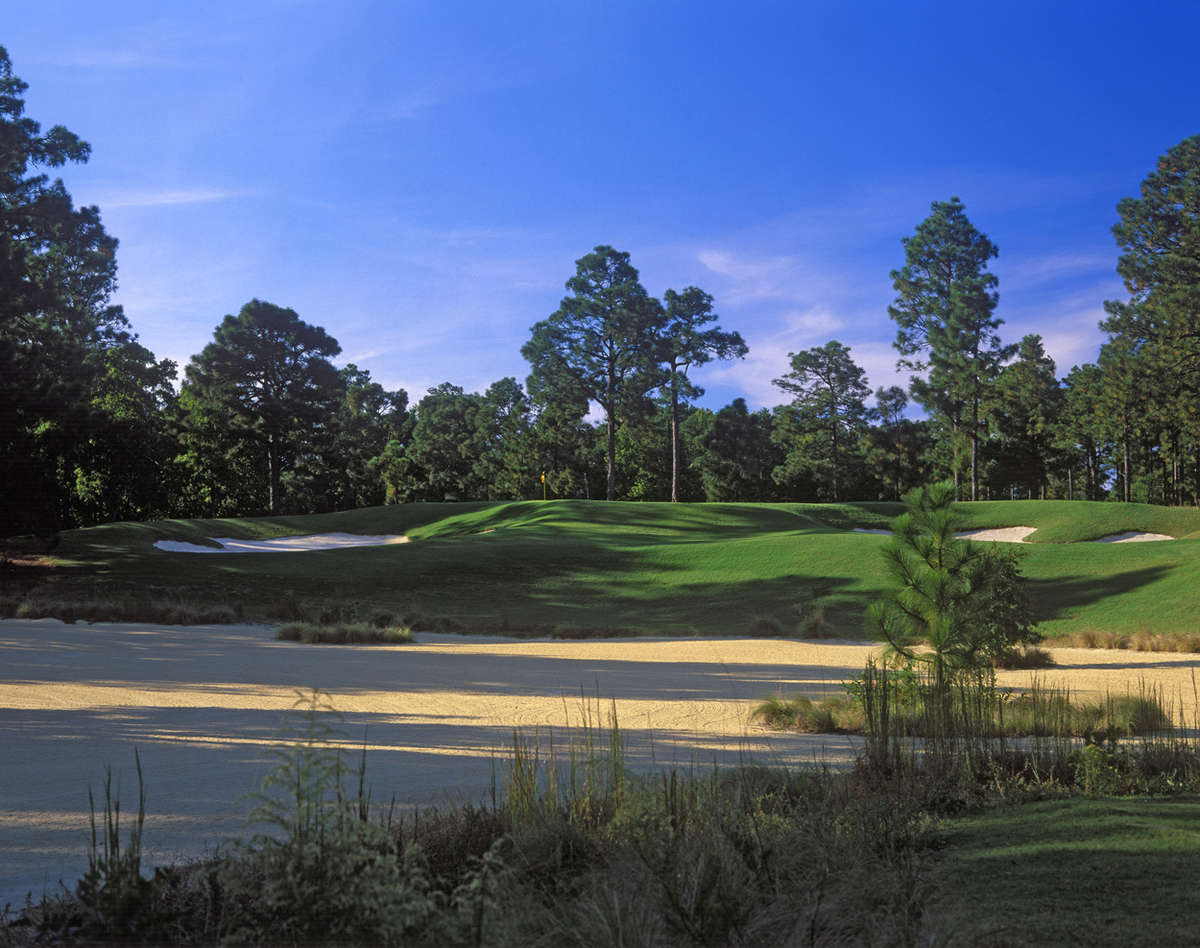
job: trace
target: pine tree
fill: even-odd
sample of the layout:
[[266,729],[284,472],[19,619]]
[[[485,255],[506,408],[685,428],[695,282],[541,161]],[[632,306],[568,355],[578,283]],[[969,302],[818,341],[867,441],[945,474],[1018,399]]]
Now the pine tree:
[[978,495],[978,443],[986,417],[983,411],[985,397],[1003,362],[1015,351],[1015,346],[1003,347],[996,332],[1002,321],[993,315],[998,299],[996,276],[987,271],[988,261],[999,254],[994,244],[969,222],[962,203],[956,196],[948,202],[933,202],[932,211],[911,236],[902,239],[906,258],[904,267],[890,273],[897,296],[888,313],[899,327],[895,346],[902,356],[899,367],[929,374],[927,378],[914,378],[909,391],[932,415],[945,417],[954,436],[954,480],[957,493],[964,437],[970,452],[970,496],[973,501]]

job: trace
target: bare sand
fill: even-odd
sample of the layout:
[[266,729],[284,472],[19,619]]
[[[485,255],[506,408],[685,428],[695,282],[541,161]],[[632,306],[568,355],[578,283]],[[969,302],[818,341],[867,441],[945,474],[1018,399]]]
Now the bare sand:
[[984,529],[961,532],[955,535],[960,538],[979,541],[1021,543],[1025,542],[1027,537],[1036,531],[1037,527],[1019,526],[1013,527]]
[[[1025,538],[1036,531],[1035,527],[1019,527],[985,529],[962,532],[955,535],[960,538],[980,541],[1025,543]],[[891,534],[892,530],[882,529],[853,528],[853,532],[887,535]]]
[[[561,747],[566,724],[580,721],[582,695],[614,702],[635,768],[707,766],[746,759],[791,766],[848,764],[859,747],[858,739],[844,736],[778,734],[748,723],[752,703],[775,693],[821,696],[859,669],[877,647],[861,643],[737,639],[529,641],[426,635],[410,646],[307,646],[276,641],[272,629],[250,626],[169,627],[146,624],[65,624],[56,620],[0,620],[0,904],[54,889],[60,878],[72,884],[86,867],[87,787],[98,790],[111,763],[127,809],[136,792],[132,749],[140,752],[146,778],[148,864],[203,854],[224,839],[244,832],[245,793],[256,789],[273,764],[268,751],[279,746],[281,725],[298,692],[321,687],[343,715],[351,753],[368,748],[368,775],[377,801],[395,797],[401,806],[487,798],[494,776],[503,785],[505,756],[515,727],[531,733],[553,729]],[[1058,668],[1037,673],[1047,684],[1067,684],[1077,696],[1138,689],[1141,680],[1159,685],[1190,722],[1196,711],[1191,679],[1197,656],[1056,648]],[[1030,672],[1003,672],[1004,686],[1028,687]]]
[[1114,543],[1139,542],[1173,540],[1172,536],[1156,533],[1130,531],[1099,538],[1091,542]]
[[374,536],[343,533],[330,533],[254,540],[231,538],[209,538],[221,546],[213,547],[182,541],[160,540],[153,544],[162,551],[209,554],[265,553],[310,551],[409,543],[409,537],[402,535],[378,535]]

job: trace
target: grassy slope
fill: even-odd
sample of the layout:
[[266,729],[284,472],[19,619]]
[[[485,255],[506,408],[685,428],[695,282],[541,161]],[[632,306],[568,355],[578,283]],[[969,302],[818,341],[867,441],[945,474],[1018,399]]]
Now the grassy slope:
[[947,943],[1022,945],[1085,945],[1182,944],[1195,942],[1200,893],[1194,882],[1200,873],[1200,798],[1074,799],[1010,805],[946,823],[944,859],[931,886],[937,894],[932,926]]
[[[64,533],[57,555],[80,570],[64,582],[174,592],[244,604],[252,615],[280,598],[331,599],[481,622],[631,626],[657,632],[743,633],[756,616],[771,616],[789,628],[816,602],[835,625],[851,635],[859,632],[863,609],[887,584],[879,551],[886,537],[848,532],[851,526],[882,527],[900,508],[889,504],[807,505],[617,503],[553,501],[539,502],[404,505],[313,516],[109,525]],[[1047,634],[1066,634],[1088,628],[1122,632],[1197,631],[1196,591],[1200,578],[1200,542],[1064,545],[1064,541],[1135,529],[1200,537],[1200,512],[1129,505],[1050,502],[988,502],[963,506],[973,527],[1035,525],[1034,543],[1018,548]],[[202,541],[209,536],[260,537],[332,531],[372,534],[406,532],[415,542],[402,546],[269,555],[209,556],[164,553],[151,547],[156,538]]]

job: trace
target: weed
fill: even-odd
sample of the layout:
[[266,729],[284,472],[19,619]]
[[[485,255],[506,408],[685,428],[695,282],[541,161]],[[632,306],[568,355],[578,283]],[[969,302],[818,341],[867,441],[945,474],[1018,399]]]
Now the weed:
[[128,937],[138,932],[140,919],[148,902],[151,883],[141,875],[142,838],[145,816],[145,795],[140,756],[135,747],[135,759],[138,782],[138,803],[137,812],[126,843],[122,845],[120,829],[120,807],[119,790],[113,790],[111,766],[105,769],[103,827],[98,836],[95,800],[90,785],[88,790],[91,836],[87,871],[78,883],[76,894],[90,916],[87,927],[91,932],[105,936]]

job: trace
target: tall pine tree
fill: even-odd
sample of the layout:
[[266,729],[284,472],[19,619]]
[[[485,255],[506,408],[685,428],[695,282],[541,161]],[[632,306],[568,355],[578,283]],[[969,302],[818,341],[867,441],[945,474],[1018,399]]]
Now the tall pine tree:
[[929,375],[912,379],[910,394],[931,414],[943,416],[954,434],[954,487],[958,493],[962,440],[969,447],[970,499],[978,497],[978,443],[985,421],[983,406],[990,384],[1015,348],[1002,346],[996,331],[1003,321],[993,316],[998,300],[996,276],[987,271],[988,262],[999,254],[994,244],[971,224],[958,197],[946,202],[933,202],[930,214],[910,237],[902,238],[906,265],[890,274],[897,295],[888,313],[900,328],[894,345],[901,354],[900,367]]

